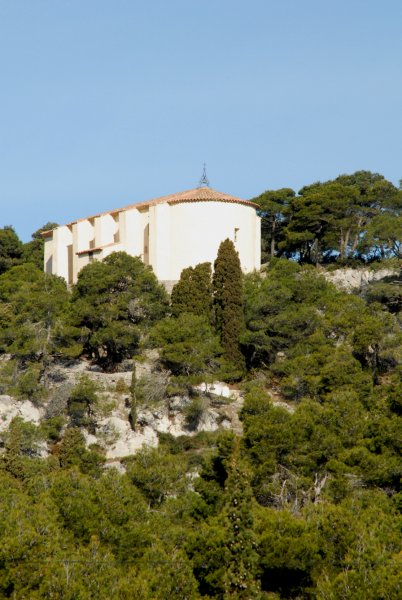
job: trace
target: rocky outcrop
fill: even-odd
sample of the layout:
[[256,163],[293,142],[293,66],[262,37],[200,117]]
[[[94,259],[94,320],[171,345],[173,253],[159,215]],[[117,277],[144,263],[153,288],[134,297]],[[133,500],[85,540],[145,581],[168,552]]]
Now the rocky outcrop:
[[37,407],[29,400],[19,401],[8,395],[0,395],[0,432],[7,430],[13,418],[20,417],[25,421],[30,422],[38,426],[44,416],[44,410]]
[[[47,419],[61,415],[65,416],[67,412],[67,401],[72,388],[84,374],[97,384],[99,400],[93,411],[91,419],[91,432],[82,427],[87,446],[95,445],[102,448],[109,464],[135,453],[144,445],[154,447],[158,446],[158,433],[167,433],[176,437],[184,435],[192,436],[201,431],[212,432],[220,428],[233,430],[237,433],[241,433],[242,427],[238,414],[243,402],[241,393],[220,382],[212,384],[203,384],[194,390],[196,396],[179,395],[172,397],[163,397],[155,402],[138,406],[136,422],[134,431],[130,422],[130,399],[129,390],[132,374],[132,361],[121,371],[114,373],[103,373],[84,361],[74,361],[67,366],[55,365],[47,370],[46,377],[47,397],[40,401],[20,400],[8,395],[0,396],[0,432],[7,430],[13,418],[19,416],[25,421],[38,425]],[[136,377],[152,378],[158,355],[153,355],[136,364]],[[198,402],[195,412],[196,418],[189,421],[189,411],[196,398]]]
[[326,279],[340,289],[348,292],[359,291],[372,282],[379,281],[387,277],[396,277],[400,274],[398,269],[383,269],[373,270],[369,268],[354,269],[350,268],[345,268],[332,271],[323,271],[323,274]]
[[113,396],[115,407],[110,414],[102,418],[97,418],[95,423],[96,433],[93,437],[87,435],[87,444],[96,443],[104,447],[107,460],[118,459],[134,453],[144,445],[156,447],[158,443],[158,433],[167,433],[175,437],[184,435],[192,436],[201,431],[212,432],[220,428],[233,430],[240,434],[242,429],[238,414],[243,403],[243,399],[240,393],[235,391],[223,403],[221,398],[209,394],[199,396],[204,399],[203,409],[195,426],[189,423],[186,414],[186,410],[194,400],[187,396],[174,396],[157,403],[152,406],[140,406],[137,410],[137,415],[135,431],[130,426],[127,404],[128,397],[123,394],[119,397]]

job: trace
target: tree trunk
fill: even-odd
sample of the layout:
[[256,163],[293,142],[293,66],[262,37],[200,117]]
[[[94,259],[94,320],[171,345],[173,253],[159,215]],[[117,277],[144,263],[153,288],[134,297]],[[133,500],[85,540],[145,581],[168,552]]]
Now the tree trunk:
[[270,253],[270,255],[272,259],[275,255],[275,248],[276,242],[275,238],[276,228],[276,220],[274,219],[272,220],[271,233]]

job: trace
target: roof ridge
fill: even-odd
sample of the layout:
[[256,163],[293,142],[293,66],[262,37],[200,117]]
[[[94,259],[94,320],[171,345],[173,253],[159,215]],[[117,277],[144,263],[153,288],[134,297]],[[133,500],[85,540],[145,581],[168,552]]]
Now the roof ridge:
[[[134,203],[118,208],[102,212],[75,220],[66,224],[65,226],[70,226],[83,221],[96,218],[108,214],[113,214],[134,208],[138,209],[161,204],[165,202],[171,204],[183,202],[223,201],[224,202],[238,203],[258,208],[257,204],[251,201],[242,199],[219,191],[207,186],[203,186],[158,197],[145,201]],[[42,233],[45,238],[54,230],[50,230]]]

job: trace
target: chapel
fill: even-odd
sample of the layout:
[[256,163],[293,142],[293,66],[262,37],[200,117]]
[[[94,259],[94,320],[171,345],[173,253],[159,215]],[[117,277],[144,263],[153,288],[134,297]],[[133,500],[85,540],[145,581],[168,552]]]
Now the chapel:
[[200,182],[199,187],[82,218],[44,233],[45,245],[44,267],[46,272],[63,277],[70,285],[76,282],[78,274],[84,266],[95,260],[101,260],[113,252],[124,251],[130,255],[140,257],[146,265],[150,265],[158,279],[169,289],[179,279],[182,269],[204,262],[214,262],[220,243],[227,238],[232,240],[238,252],[243,271],[248,272],[259,269],[261,260],[260,247],[260,218],[257,212],[258,205],[216,190]]

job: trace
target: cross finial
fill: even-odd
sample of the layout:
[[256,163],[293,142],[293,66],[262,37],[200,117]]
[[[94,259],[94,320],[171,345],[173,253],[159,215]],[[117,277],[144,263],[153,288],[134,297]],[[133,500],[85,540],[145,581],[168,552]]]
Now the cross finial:
[[203,172],[201,178],[199,182],[199,187],[209,187],[210,184],[206,173],[206,163],[203,163]]

